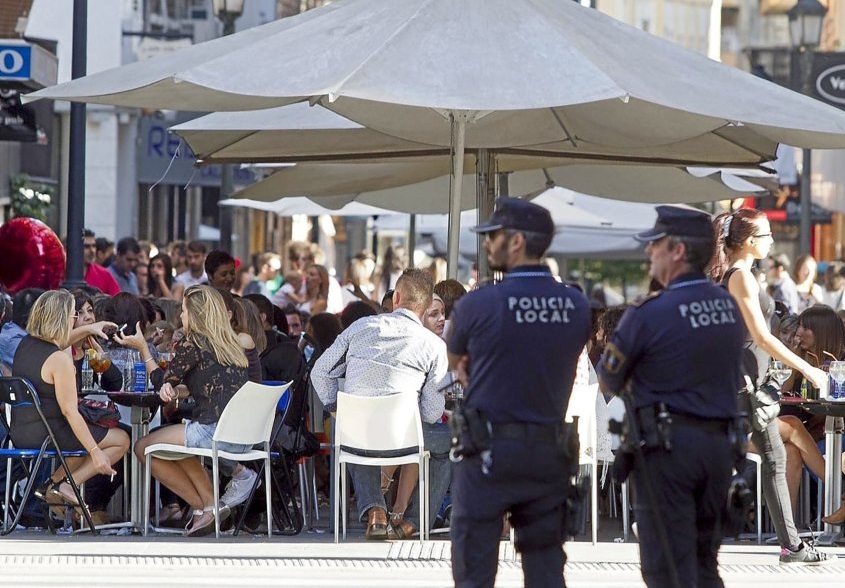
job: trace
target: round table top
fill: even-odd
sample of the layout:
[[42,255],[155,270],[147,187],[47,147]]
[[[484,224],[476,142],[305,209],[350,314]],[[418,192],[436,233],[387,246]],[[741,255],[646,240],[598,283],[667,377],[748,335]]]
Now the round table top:
[[809,399],[798,397],[787,396],[780,399],[780,404],[791,406],[798,406],[813,414],[828,416],[845,417],[845,401],[834,401],[826,399]]
[[124,406],[136,406],[150,408],[160,406],[162,402],[157,391],[140,392],[120,391],[108,391],[104,393],[117,404]]

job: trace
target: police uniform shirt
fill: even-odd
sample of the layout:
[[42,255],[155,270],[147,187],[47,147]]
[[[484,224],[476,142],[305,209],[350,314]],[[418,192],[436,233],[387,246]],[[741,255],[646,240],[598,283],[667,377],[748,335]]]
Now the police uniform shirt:
[[728,419],[736,413],[736,393],[744,335],[742,318],[733,298],[724,288],[710,282],[702,273],[692,273],[677,277],[664,290],[647,296],[626,311],[608,345],[599,367],[600,376],[613,392],[618,391],[629,381],[632,388],[634,405],[639,408],[663,402],[673,411],[705,418]]
[[590,311],[588,302],[582,293],[575,288],[556,282],[545,265],[516,267],[497,285],[484,287],[461,298],[453,311],[448,350],[455,355],[470,355],[469,383],[464,406],[481,410],[491,422],[526,422],[548,424],[560,422],[569,400],[579,356],[588,339],[590,331]]

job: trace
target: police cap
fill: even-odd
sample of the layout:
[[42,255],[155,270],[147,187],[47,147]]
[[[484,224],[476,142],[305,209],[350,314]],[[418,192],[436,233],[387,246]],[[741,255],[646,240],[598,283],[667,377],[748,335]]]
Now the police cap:
[[654,228],[637,234],[633,237],[640,242],[652,242],[668,236],[706,237],[712,237],[714,231],[711,216],[699,210],[687,207],[663,205],[655,207],[658,215]]
[[509,229],[537,233],[552,236],[555,232],[555,225],[549,211],[543,207],[524,199],[509,197],[502,197],[497,199],[495,209],[488,222],[469,229],[474,232],[483,234],[502,229]]

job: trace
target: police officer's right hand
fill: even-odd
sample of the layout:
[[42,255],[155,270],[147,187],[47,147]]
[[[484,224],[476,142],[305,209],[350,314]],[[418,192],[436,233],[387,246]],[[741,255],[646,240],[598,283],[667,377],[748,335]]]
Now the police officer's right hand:
[[805,378],[816,388],[820,390],[826,389],[828,381],[828,374],[819,368],[809,366],[806,370],[802,372]]

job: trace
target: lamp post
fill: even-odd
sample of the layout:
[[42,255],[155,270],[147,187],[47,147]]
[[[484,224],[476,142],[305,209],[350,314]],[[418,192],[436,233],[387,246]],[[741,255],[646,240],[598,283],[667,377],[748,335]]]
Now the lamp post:
[[[223,37],[235,33],[235,21],[243,14],[244,0],[213,0],[213,8],[215,16],[223,25]],[[228,252],[232,250],[232,238],[233,216],[232,207],[218,206],[218,214],[220,233],[219,248]],[[221,168],[220,200],[227,199],[234,189],[233,174],[233,164],[223,164]]]
[[[794,7],[787,12],[792,52],[791,60],[793,73],[792,80],[793,89],[807,95],[811,94],[811,83],[812,61],[814,52],[820,43],[824,18],[828,8],[816,0],[798,0]],[[800,189],[801,199],[800,231],[799,250],[801,254],[811,254],[812,210],[811,179],[811,151],[804,148]]]
[[[69,148],[66,253],[66,276],[63,286],[70,288],[84,285],[83,249],[82,245],[85,214],[85,174],[86,152],[86,104],[73,102],[70,108],[69,133]],[[86,75],[87,61],[87,0],[74,0],[73,6],[71,76],[75,79]]]

